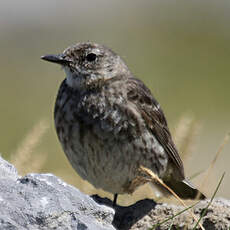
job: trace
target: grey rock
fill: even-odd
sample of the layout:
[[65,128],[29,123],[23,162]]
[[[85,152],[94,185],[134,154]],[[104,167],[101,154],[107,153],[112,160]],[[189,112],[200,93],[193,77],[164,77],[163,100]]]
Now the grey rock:
[[[192,230],[196,224],[196,222],[189,211],[184,212],[173,219],[161,225],[156,228],[154,226],[164,221],[170,217],[180,212],[186,208],[170,204],[160,203],[158,204],[153,201],[154,200],[146,199],[137,202],[131,206],[127,207],[115,206],[115,214],[113,224],[117,229],[122,230],[144,230],[148,229],[167,230],[169,229]],[[201,219],[201,223],[206,230],[230,230],[230,201],[222,198],[215,198],[209,207],[205,216]],[[204,200],[197,204],[194,208],[192,212],[198,220],[203,211],[207,206],[210,200]],[[110,206],[112,202],[108,199],[99,197],[100,196],[94,196],[94,198],[98,203],[103,204]]]
[[0,179],[6,178],[16,180],[18,178],[18,174],[17,171],[14,166],[6,161],[2,158],[1,157],[1,153],[0,155]]
[[[230,201],[222,198],[217,198],[219,199],[214,199],[203,218],[202,218],[200,223],[203,225],[204,229],[211,230],[226,230],[230,229]],[[162,204],[157,204],[154,209],[153,209],[146,215],[142,218],[137,221],[130,229],[135,230],[142,230],[146,229],[151,228],[156,224],[161,222],[185,209],[184,207],[174,205]],[[159,226],[156,230],[163,230],[170,229],[170,225],[172,229],[186,229],[190,230],[194,229],[194,227],[197,221],[194,220],[190,212],[186,211],[173,219]],[[198,220],[203,210],[207,207],[210,200],[201,201],[201,202],[195,206],[192,212]]]
[[67,184],[55,176],[50,174],[30,174],[24,177],[16,177],[16,172],[15,168],[0,157],[0,171],[1,175],[0,180],[0,229],[43,229],[76,229],[80,230],[93,229],[98,230],[115,229],[112,225],[114,214],[114,210],[106,206],[97,204],[91,197],[83,194],[75,188]]
[[[153,200],[147,199],[139,201],[132,205],[127,207],[117,206],[112,209],[112,201],[106,198],[102,198],[96,195],[91,197],[82,193],[77,189],[51,174],[30,174],[24,177],[18,176],[17,171],[13,166],[0,157],[0,230],[4,229],[9,230],[23,230],[27,229],[34,230],[59,229],[74,230],[86,230],[90,229],[97,230],[113,229],[126,230],[130,229],[137,230],[151,229],[155,224],[159,223],[183,210],[185,207],[167,204],[156,204]],[[210,230],[224,230],[230,229],[230,201],[222,198],[218,198],[213,200],[201,222],[205,229]],[[172,224],[171,220],[159,226],[156,230],[160,230],[173,229],[193,229],[196,222],[188,211],[174,218]],[[198,219],[204,209],[208,204],[209,200],[203,200],[193,208],[193,213]]]
[[[200,223],[203,225],[204,229],[211,230],[226,230],[230,229],[230,202],[222,198],[217,198],[219,199],[214,199],[212,203],[209,207],[204,217],[202,218]],[[162,204],[158,204],[145,216],[136,222],[130,229],[135,230],[140,230],[149,228],[154,226],[154,225],[163,221],[171,216],[176,214],[185,209],[184,207],[174,205]],[[197,221],[194,220],[189,211],[183,213],[171,220],[164,224],[161,225],[156,229],[161,230],[165,230],[170,228],[173,229],[186,229],[190,230],[194,229],[194,227]],[[192,213],[199,219],[202,211],[207,207],[209,200],[205,200],[196,205]]]

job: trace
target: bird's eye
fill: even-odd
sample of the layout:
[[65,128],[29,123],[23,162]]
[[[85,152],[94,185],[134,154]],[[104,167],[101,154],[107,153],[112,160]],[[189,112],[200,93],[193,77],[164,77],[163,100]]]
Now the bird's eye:
[[97,55],[93,53],[89,53],[86,57],[87,61],[92,62],[96,60],[97,56]]

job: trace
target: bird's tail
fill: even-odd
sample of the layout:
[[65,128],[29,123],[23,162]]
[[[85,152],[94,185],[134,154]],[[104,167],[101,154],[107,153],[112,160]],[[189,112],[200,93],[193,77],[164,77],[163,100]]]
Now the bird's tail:
[[165,180],[165,184],[171,188],[180,198],[185,199],[198,199],[202,200],[206,198],[206,196],[197,189],[186,179],[185,179],[182,181],[171,180],[166,182]]

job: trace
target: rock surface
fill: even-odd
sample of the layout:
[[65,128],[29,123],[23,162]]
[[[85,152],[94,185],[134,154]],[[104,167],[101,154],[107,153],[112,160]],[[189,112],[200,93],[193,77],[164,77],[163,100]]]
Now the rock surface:
[[[82,193],[74,187],[67,184],[55,176],[50,174],[30,174],[24,177],[18,176],[16,169],[6,161],[0,157],[0,229],[14,230],[19,229],[36,229],[40,230],[51,229],[73,229],[84,230],[91,229],[95,230],[104,229],[114,229],[124,230],[133,229],[151,229],[156,224],[185,209],[179,206],[164,204],[157,204],[151,199],[142,200],[128,207],[117,206],[112,210],[112,202],[106,198],[101,198],[96,195],[91,197]],[[227,230],[230,229],[230,201],[223,199],[214,199],[207,212],[201,222],[204,228],[212,230],[219,229]],[[193,229],[196,222],[188,211],[167,222],[157,227],[158,230],[170,229]],[[202,211],[208,204],[208,200],[201,202],[195,206],[193,212],[198,219]]]
[[[113,224],[117,229],[122,230],[144,230],[148,229],[167,230],[169,229],[192,230],[196,224],[196,222],[193,218],[189,211],[184,212],[173,219],[157,227],[153,226],[162,222],[167,219],[173,215],[175,215],[185,209],[185,207],[167,204],[156,204],[153,200],[145,199],[147,200],[142,200],[128,207],[123,207],[119,206],[115,207],[115,214]],[[200,222],[205,229],[210,230],[230,230],[230,201],[225,199],[214,199],[212,203],[209,207],[206,214]],[[198,220],[203,210],[207,207],[209,200],[205,200],[207,201],[202,201],[193,208],[193,213]],[[110,206],[113,203],[108,199],[95,196],[93,197],[98,203],[105,204]]]
[[114,210],[106,206],[97,204],[93,199],[88,196],[83,194],[75,188],[67,184],[55,176],[50,174],[30,174],[24,177],[19,177],[14,167],[0,157],[0,229],[18,229],[22,230],[27,229],[31,230],[36,229],[75,229],[84,230],[88,229],[103,230],[114,230],[115,229],[112,225],[114,214]]

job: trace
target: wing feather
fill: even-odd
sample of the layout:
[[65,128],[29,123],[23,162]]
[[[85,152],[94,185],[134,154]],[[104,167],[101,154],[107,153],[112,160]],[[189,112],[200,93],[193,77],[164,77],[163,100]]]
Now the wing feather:
[[184,170],[182,161],[174,144],[168,127],[166,119],[162,110],[159,104],[153,96],[148,88],[144,84],[143,82],[135,78],[129,78],[127,81],[127,96],[129,101],[135,104],[140,113],[145,121],[148,128],[163,147],[174,164],[179,171],[180,175],[184,178]]

